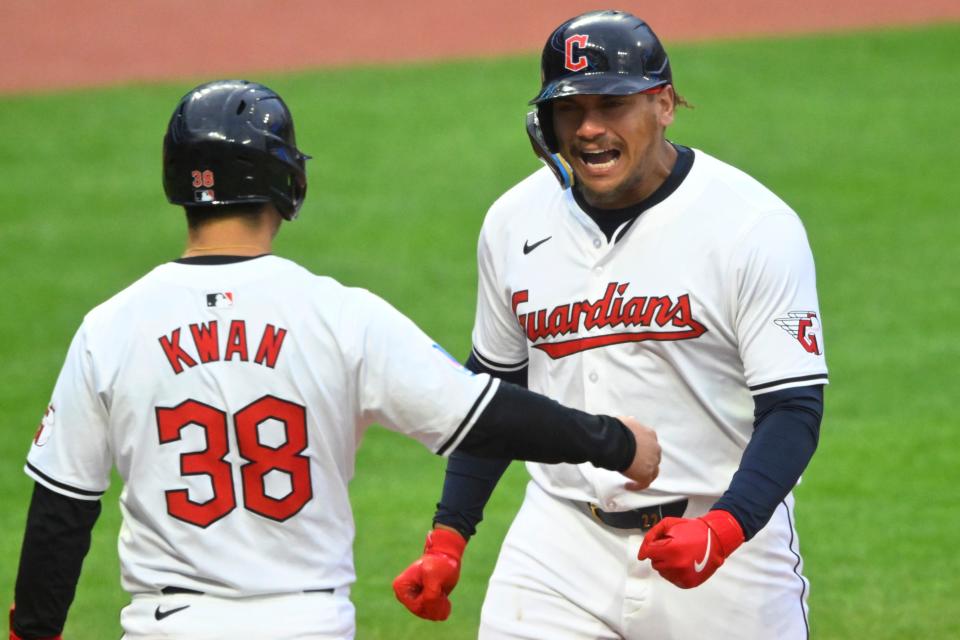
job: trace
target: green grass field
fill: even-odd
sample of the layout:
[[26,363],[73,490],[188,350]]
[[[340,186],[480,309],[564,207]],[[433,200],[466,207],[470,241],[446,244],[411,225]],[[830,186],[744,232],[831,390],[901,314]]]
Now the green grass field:
[[[805,221],[816,258],[831,380],[820,448],[798,491],[797,517],[811,590],[813,637],[824,639],[960,638],[960,555],[956,552],[960,474],[960,422],[956,414],[960,352],[960,249],[957,106],[960,90],[956,66],[960,24],[927,28],[792,39],[675,46],[671,49],[677,87],[697,108],[680,113],[670,137],[745,168],[789,202]],[[501,192],[538,166],[523,132],[522,116],[539,78],[534,54],[523,58],[319,72],[258,78],[284,95],[296,117],[300,146],[311,155],[309,195],[301,219],[282,230],[276,252],[349,284],[365,286],[392,301],[458,357],[467,355],[474,303],[476,235],[485,209]],[[0,605],[11,598],[31,482],[20,469],[72,335],[86,311],[182,248],[183,217],[164,201],[160,180],[160,147],[169,112],[195,79],[183,83],[0,98],[0,285],[0,424]],[[482,595],[503,534],[520,500],[527,472],[515,464],[494,496],[480,534],[470,545],[451,620],[439,625],[413,618],[394,601],[389,581],[419,553],[442,479],[443,463],[412,442],[375,428],[364,442],[351,492],[357,515],[357,580],[358,638],[474,638]],[[65,634],[71,640],[99,640],[119,637],[118,611],[127,601],[119,586],[116,540],[119,518],[116,483],[108,495]]]

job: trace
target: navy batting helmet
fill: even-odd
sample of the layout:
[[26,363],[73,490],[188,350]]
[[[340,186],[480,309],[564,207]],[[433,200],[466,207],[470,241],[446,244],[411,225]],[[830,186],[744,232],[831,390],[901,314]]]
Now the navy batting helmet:
[[589,12],[568,20],[555,29],[544,46],[541,59],[541,90],[529,103],[538,107],[528,116],[527,127],[534,149],[554,171],[564,187],[570,186],[572,175],[564,160],[557,154],[558,146],[553,130],[551,100],[575,95],[626,95],[638,93],[672,83],[672,74],[668,57],[657,36],[643,20],[622,11],[605,10]]
[[203,84],[190,91],[180,100],[169,122],[163,149],[163,187],[170,203],[197,209],[247,203],[272,203],[287,221],[295,218],[306,194],[305,161],[310,157],[297,150],[292,116],[280,96],[263,85],[241,80],[221,80]]

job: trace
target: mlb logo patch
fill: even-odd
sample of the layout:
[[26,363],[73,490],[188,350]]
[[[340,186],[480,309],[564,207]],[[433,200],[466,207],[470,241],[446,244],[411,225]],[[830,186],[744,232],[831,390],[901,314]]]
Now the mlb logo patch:
[[214,190],[210,189],[203,190],[199,190],[195,191],[195,202],[211,202],[215,201],[215,195]]
[[207,307],[220,308],[233,307],[233,296],[232,292],[218,292],[216,293],[210,293],[206,294]]
[[439,344],[435,343],[431,346],[444,356],[445,360],[451,364],[456,369],[462,373],[475,377],[475,373],[467,369],[442,347]]

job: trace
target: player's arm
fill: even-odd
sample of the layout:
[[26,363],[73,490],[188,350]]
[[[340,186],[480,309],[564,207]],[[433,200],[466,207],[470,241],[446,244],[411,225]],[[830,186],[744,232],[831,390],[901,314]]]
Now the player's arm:
[[[428,535],[423,555],[396,578],[393,585],[397,597],[414,615],[433,620],[444,620],[449,616],[451,605],[448,596],[458,581],[461,559],[467,540],[482,516],[483,507],[507,465],[507,458],[525,459],[549,463],[573,463],[590,462],[599,467],[620,471],[645,487],[656,477],[660,455],[654,432],[626,418],[625,422],[606,416],[596,416],[562,406],[555,401],[502,380],[495,393],[467,435],[460,440],[456,450],[462,453],[448,464],[443,495],[432,531]],[[467,535],[458,532],[461,526]]]
[[95,383],[97,378],[87,331],[82,327],[74,336],[56,383],[49,406],[30,448],[24,471],[36,481],[28,512],[15,593],[15,607],[11,616],[11,632],[26,640],[58,637],[62,630],[78,581],[83,560],[90,547],[91,531],[101,511],[100,499],[108,487],[112,462],[107,435],[107,416]]
[[818,443],[823,410],[823,385],[817,385],[785,389],[755,396],[754,433],[744,453],[739,467],[728,489],[714,507],[731,513],[740,525],[747,541],[766,525],[777,507],[794,487],[813,456]]
[[69,608],[73,600],[83,561],[90,547],[92,529],[101,511],[100,500],[81,500],[56,493],[36,482],[29,508],[15,590],[15,606],[10,615],[11,640],[35,640],[59,637],[63,629]]
[[[484,373],[526,388],[528,371],[526,338],[517,334],[517,325],[509,307],[500,276],[502,252],[493,250],[491,244],[498,235],[495,224],[488,219],[481,231],[477,249],[478,281],[477,304],[474,331],[474,344],[464,367],[475,373]],[[458,449],[451,454],[447,464],[442,492],[434,518],[434,526],[456,530],[466,541],[472,536],[483,517],[483,511],[495,487],[511,462],[507,459],[486,458],[477,457],[462,449]],[[478,340],[486,344],[497,345],[502,358],[491,358],[478,344]]]
[[[643,487],[648,486],[656,476],[660,455],[655,433],[628,419],[622,421],[606,416],[596,416],[562,406],[555,401],[506,382],[502,382],[467,436],[461,440],[458,450],[481,456],[490,456],[497,462],[486,469],[480,459],[461,459],[461,468],[468,469],[465,475],[447,473],[447,482],[455,485],[454,489],[445,486],[444,495],[453,503],[452,522],[465,521],[467,526],[475,526],[483,507],[505,466],[503,458],[525,459],[548,463],[575,463],[590,462],[596,466],[622,472]],[[451,605],[447,596],[458,581],[460,562],[467,538],[439,520],[428,536],[424,554],[394,581],[395,595],[410,611],[426,619],[443,620],[449,615]]]
[[[654,568],[670,581],[683,588],[695,587],[705,581],[741,543],[750,539],[765,526],[777,508],[796,484],[816,450],[823,411],[823,385],[816,385],[784,389],[755,396],[754,433],[744,453],[739,467],[725,493],[705,516],[696,519],[666,518],[646,534],[639,555],[640,560],[651,559]],[[699,571],[694,570],[705,556],[708,562]],[[715,543],[711,550],[705,545],[709,536]]]
[[[448,617],[452,606],[448,596],[458,582],[461,558],[468,540],[475,532],[494,489],[511,462],[509,458],[478,457],[467,452],[461,446],[450,454],[447,463],[441,497],[434,516],[433,529],[428,535],[423,556],[412,564],[396,578],[393,584],[397,598],[415,615],[432,620],[443,620]],[[527,384],[527,369],[525,365],[510,371],[498,370],[485,366],[473,351],[464,366],[475,373],[486,373],[525,388]]]
[[[434,526],[455,530],[467,541],[476,531],[477,525],[482,521],[484,509],[501,477],[509,466],[511,459],[503,458],[479,457],[471,454],[460,447],[451,454],[447,463],[441,497],[434,518]],[[527,383],[527,366],[513,367],[509,370],[496,370],[483,364],[472,350],[464,367],[476,373],[486,373],[526,389]]]

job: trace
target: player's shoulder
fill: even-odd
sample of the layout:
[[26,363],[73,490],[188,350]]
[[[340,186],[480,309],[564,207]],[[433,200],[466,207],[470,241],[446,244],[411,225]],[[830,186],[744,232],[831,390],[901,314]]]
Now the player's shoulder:
[[85,315],[83,324],[88,330],[108,326],[119,318],[130,316],[129,311],[149,304],[151,291],[158,273],[162,272],[165,265],[160,264],[104,301],[95,306]]
[[503,228],[519,220],[527,220],[549,210],[552,204],[561,200],[563,196],[563,191],[553,174],[547,167],[542,167],[522,180],[502,194],[489,208],[484,221],[485,230],[492,231]]
[[757,219],[772,214],[779,214],[796,217],[796,213],[785,201],[758,180],[740,168],[719,159],[696,148],[694,168],[697,182],[702,185],[703,197],[709,201],[714,209],[721,213],[725,211],[742,219]]
[[318,274],[306,267],[290,259],[277,256],[269,256],[268,266],[273,272],[265,271],[264,276],[276,281],[276,285],[270,285],[281,287],[286,291],[318,292],[325,296],[339,297],[344,295],[348,288],[330,275]]

